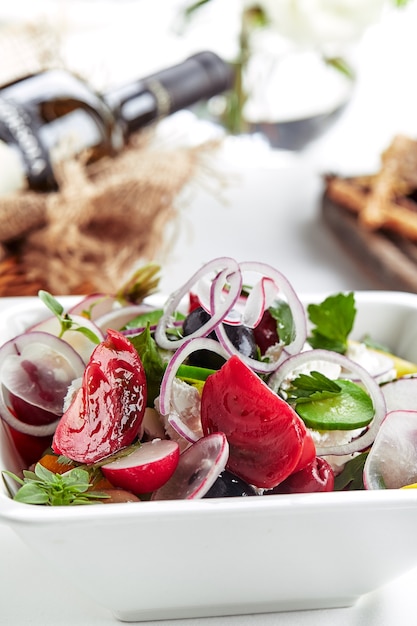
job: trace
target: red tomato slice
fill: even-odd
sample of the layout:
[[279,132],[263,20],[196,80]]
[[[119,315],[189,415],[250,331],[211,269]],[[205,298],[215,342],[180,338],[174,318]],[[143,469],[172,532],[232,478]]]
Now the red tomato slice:
[[61,418],[54,435],[52,447],[57,454],[62,454],[73,460],[83,463],[94,463],[114,453],[133,442],[139,432],[146,406],[146,377],[142,363],[131,342],[120,333],[109,329],[107,339],[96,347],[86,368],[83,376],[82,385],[68,409]]
[[326,460],[320,457],[316,457],[315,459],[301,470],[293,473],[285,480],[273,489],[270,493],[280,494],[303,493],[326,492],[333,491],[334,487],[334,473],[332,468]]
[[201,403],[201,417],[204,434],[223,432],[229,441],[230,453],[227,468],[232,472],[250,484],[263,488],[270,489],[281,482],[301,465],[309,463],[313,456],[309,440],[305,450],[306,430],[304,424],[292,407],[271,390],[259,377],[236,356],[232,356],[219,371],[209,376],[203,388]]

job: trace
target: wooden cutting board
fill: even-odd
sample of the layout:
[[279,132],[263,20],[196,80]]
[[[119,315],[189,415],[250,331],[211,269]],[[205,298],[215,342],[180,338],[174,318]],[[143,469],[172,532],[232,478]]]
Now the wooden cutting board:
[[322,218],[325,224],[340,243],[341,247],[375,283],[375,288],[382,289],[413,292],[417,294],[417,244],[398,236],[380,231],[369,231],[359,226],[357,216],[342,206],[337,204],[324,194],[321,205]]

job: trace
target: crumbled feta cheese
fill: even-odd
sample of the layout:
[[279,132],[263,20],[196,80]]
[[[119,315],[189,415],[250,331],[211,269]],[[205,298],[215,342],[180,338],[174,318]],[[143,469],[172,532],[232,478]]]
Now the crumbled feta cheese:
[[80,388],[82,384],[82,377],[73,380],[71,384],[68,388],[67,392],[64,398],[63,407],[64,414],[68,409],[74,398],[77,392]]
[[[343,445],[349,443],[351,440],[360,436],[364,429],[360,428],[361,429],[347,430],[318,431],[311,429],[310,430],[311,435],[315,444],[319,447]],[[323,457],[331,466],[336,475],[340,473],[343,469],[345,464],[354,457],[357,453],[346,455],[322,455]]]
[[[173,382],[170,405],[170,411],[168,415],[161,415],[161,419],[167,436],[178,443],[182,451],[190,445],[190,442],[182,437],[172,426],[169,422],[170,419],[175,418],[171,421],[177,421],[178,419],[199,438],[203,436],[200,414],[200,395],[197,389],[180,379],[175,378]],[[155,407],[159,414],[159,404],[158,397],[155,401]]]
[[378,352],[367,347],[364,343],[354,342],[349,342],[346,356],[360,365],[370,373],[377,381],[379,383],[387,382],[396,378],[396,373],[394,361],[387,355]]
[[294,379],[301,374],[309,374],[313,371],[317,371],[332,380],[336,380],[340,375],[341,371],[341,367],[337,364],[326,361],[316,360],[312,360],[307,363],[293,370],[283,381],[280,388],[285,391],[291,384]]
[[268,347],[266,351],[264,356],[268,358],[269,360],[273,362],[277,362],[281,356],[284,345],[283,342],[278,342]]

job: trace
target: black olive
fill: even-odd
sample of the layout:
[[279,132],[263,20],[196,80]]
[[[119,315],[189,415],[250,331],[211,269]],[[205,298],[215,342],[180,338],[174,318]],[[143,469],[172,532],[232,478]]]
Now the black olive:
[[254,489],[244,481],[227,470],[224,470],[219,476],[213,485],[204,496],[204,498],[232,497],[251,496],[257,495]]
[[[253,330],[243,325],[231,325],[225,324],[224,326],[229,339],[242,355],[252,358],[257,358],[257,347],[254,336]],[[225,360],[219,355],[208,350],[197,350],[189,356],[188,362],[192,365],[213,369],[218,369],[224,364]],[[197,307],[184,319],[183,330],[184,336],[188,336],[196,331],[200,328],[210,319],[210,315],[201,307]],[[212,339],[217,339],[214,331],[207,336]]]

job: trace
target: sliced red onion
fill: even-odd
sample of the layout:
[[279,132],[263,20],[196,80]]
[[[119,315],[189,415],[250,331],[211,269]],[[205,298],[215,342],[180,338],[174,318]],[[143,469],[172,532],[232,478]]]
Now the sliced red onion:
[[266,309],[268,309],[272,304],[277,296],[279,289],[274,280],[269,277],[262,277],[251,289],[247,299],[245,309],[242,318],[242,324],[251,328],[255,328],[259,324]]
[[[16,430],[28,434],[40,436],[52,434],[62,414],[64,398],[72,381],[83,374],[84,364],[80,356],[68,343],[48,333],[35,331],[24,333],[5,343],[0,349],[0,416]],[[16,406],[20,408],[22,420],[18,418]]]
[[270,373],[276,370],[279,364],[281,356],[283,352],[283,343],[274,353],[278,356],[277,360],[263,361],[252,358],[242,354],[229,338],[223,325],[219,324],[215,329],[215,332],[223,351],[227,356],[227,358],[235,354],[249,367],[253,370],[260,373]]
[[317,349],[305,351],[290,357],[280,364],[279,368],[270,377],[268,384],[277,393],[285,379],[298,368],[308,365],[313,362],[323,361],[338,364],[343,370],[353,373],[355,378],[364,386],[372,401],[375,413],[371,423],[361,436],[345,444],[316,447],[318,456],[351,454],[363,450],[372,444],[386,414],[386,407],[384,397],[381,388],[375,380],[362,366],[341,354],[326,350]]
[[[232,308],[240,294],[242,286],[238,263],[235,260],[227,257],[223,257],[214,260],[206,264],[191,277],[182,287],[171,294],[166,303],[164,308],[164,312],[155,330],[155,339],[157,344],[162,348],[170,350],[175,350],[181,346],[184,342],[197,337],[205,337],[213,331],[218,324],[222,322],[227,314]],[[167,335],[167,329],[171,326],[174,312],[178,309],[180,303],[184,297],[190,292],[192,288],[201,277],[216,270],[219,276],[219,267],[222,277],[227,276],[229,283],[229,288],[226,292],[222,291],[224,297],[216,299],[217,308],[212,312],[212,316],[207,323],[193,333],[183,338],[175,340],[171,340]],[[215,284],[220,285],[220,280]]]
[[[251,262],[243,262],[238,265],[242,273],[246,271],[263,275],[255,287],[254,295],[247,298],[243,314],[240,321],[245,318],[253,323],[261,320],[264,310],[271,305],[279,291],[283,292],[291,309],[295,328],[295,339],[286,346],[277,346],[274,359],[270,354],[269,360],[262,361],[242,355],[230,340],[224,327],[220,324],[214,329],[219,341],[226,352],[230,355],[236,354],[252,369],[260,373],[271,373],[276,369],[286,353],[298,353],[304,345],[307,337],[307,327],[305,309],[288,280],[279,272],[267,264]],[[230,318],[230,313],[225,321],[228,322]]]
[[381,426],[365,462],[363,475],[365,488],[370,489],[379,489],[383,488],[394,489],[403,487],[417,482],[417,411],[403,410],[397,410],[388,413]]
[[168,364],[163,377],[160,388],[159,405],[159,410],[162,415],[168,415],[170,412],[170,405],[173,381],[177,373],[178,368],[189,355],[195,351],[203,349],[209,350],[218,354],[227,359],[228,356],[219,343],[215,340],[201,337],[203,338],[188,339],[182,343],[180,347],[176,351],[171,358]]
[[305,343],[307,335],[307,320],[304,306],[295,291],[288,279],[280,272],[268,264],[259,262],[242,262],[239,265],[241,271],[255,272],[273,281],[279,291],[282,291],[286,298],[287,302],[292,314],[295,332],[295,336],[293,341],[284,347],[285,352],[289,354],[296,354],[301,351]]
[[168,417],[167,422],[168,420],[169,425],[173,428],[175,432],[188,442],[193,443],[200,438],[198,434],[190,428],[187,425],[181,418],[181,416],[177,413],[171,413]]

